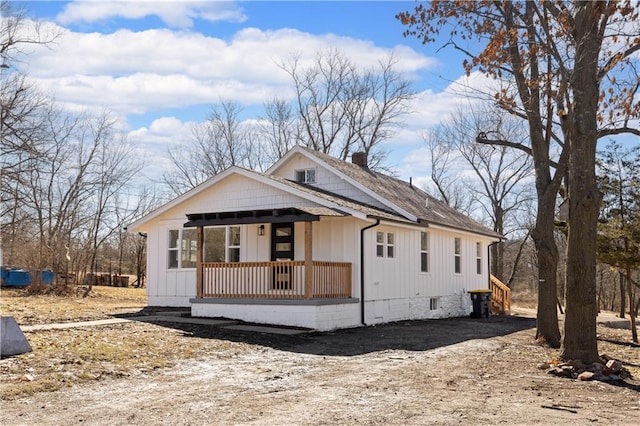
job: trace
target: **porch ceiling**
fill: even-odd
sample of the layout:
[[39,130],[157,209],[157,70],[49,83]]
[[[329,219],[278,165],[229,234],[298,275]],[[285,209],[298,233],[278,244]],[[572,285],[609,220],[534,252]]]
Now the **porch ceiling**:
[[185,228],[203,226],[228,225],[243,224],[266,223],[279,223],[309,221],[318,221],[321,216],[346,216],[346,214],[329,208],[319,207],[301,207],[297,208],[288,208],[257,210],[252,210],[225,212],[215,212],[187,214],[188,221],[184,225]]

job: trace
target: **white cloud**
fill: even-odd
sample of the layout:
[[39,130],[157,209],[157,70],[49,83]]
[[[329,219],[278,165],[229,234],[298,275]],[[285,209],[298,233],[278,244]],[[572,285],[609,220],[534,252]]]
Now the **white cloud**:
[[91,1],[83,0],[69,3],[56,18],[57,22],[66,25],[74,23],[89,23],[102,21],[112,18],[123,18],[132,20],[145,18],[151,16],[156,16],[172,28],[192,28],[195,18],[212,22],[221,21],[244,22],[247,18],[240,7],[235,3],[227,1],[158,1]]
[[144,176],[148,181],[157,182],[161,180],[163,173],[173,167],[168,155],[168,150],[180,146],[185,146],[187,141],[192,138],[191,129],[193,122],[184,122],[174,117],[163,117],[153,120],[148,127],[142,127],[131,131],[127,134],[127,138],[134,148],[134,155],[140,158],[144,159]]
[[[222,99],[230,99],[244,105],[258,105],[275,96],[293,97],[293,90],[289,77],[276,63],[288,60],[293,52],[301,53],[301,63],[312,61],[317,51],[337,46],[359,66],[372,66],[391,52],[370,42],[331,34],[318,36],[292,29],[267,31],[251,28],[241,30],[228,41],[194,32],[162,29],[141,31],[121,30],[108,34],[75,32],[60,28],[62,34],[53,49],[37,48],[29,58],[29,73],[44,89],[54,92],[60,102],[71,106],[80,105],[86,108],[101,108],[105,106],[122,114],[130,113],[139,114],[171,108],[178,108],[212,103]],[[396,49],[397,69],[409,73],[416,73],[432,65],[431,59],[406,47]]]
[[171,147],[182,143],[192,138],[191,128],[194,122],[184,122],[174,117],[162,117],[152,121],[148,127],[143,127],[130,131],[127,135],[128,139],[134,143],[150,148],[156,153],[160,152],[164,155],[167,149]]

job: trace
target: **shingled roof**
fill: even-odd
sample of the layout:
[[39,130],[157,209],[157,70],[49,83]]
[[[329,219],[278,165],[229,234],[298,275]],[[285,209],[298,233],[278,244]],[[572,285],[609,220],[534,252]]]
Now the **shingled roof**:
[[412,223],[401,215],[394,212],[381,209],[377,207],[368,205],[318,188],[307,184],[300,183],[273,175],[262,175],[268,178],[296,189],[326,200],[343,207],[360,212],[368,216],[398,222]]
[[396,206],[417,217],[419,221],[428,224],[434,224],[503,239],[501,235],[463,214],[408,182],[371,170],[367,167],[344,161],[306,147],[300,147],[320,160]]

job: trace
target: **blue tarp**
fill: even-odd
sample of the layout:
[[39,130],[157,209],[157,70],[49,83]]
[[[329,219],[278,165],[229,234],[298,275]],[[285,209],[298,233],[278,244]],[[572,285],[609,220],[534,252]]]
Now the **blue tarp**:
[[[24,287],[31,284],[31,276],[28,270],[17,268],[8,268],[0,267],[0,271],[1,285],[7,287]],[[40,274],[41,282],[44,284],[52,284],[54,275],[52,270],[42,270],[35,273]]]

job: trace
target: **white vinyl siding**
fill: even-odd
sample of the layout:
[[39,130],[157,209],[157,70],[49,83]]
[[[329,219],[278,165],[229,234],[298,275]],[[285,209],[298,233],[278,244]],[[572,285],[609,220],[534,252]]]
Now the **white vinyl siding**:
[[[417,254],[422,242],[422,230],[418,228],[396,227],[389,225],[381,225],[365,233],[365,246],[370,247],[365,253],[365,300],[395,300],[403,298],[410,299],[421,297],[425,298],[425,311],[429,310],[430,298],[442,298],[455,293],[463,300],[468,300],[467,291],[486,287],[486,268],[483,268],[482,274],[476,274],[476,248],[477,236],[464,234],[442,229],[430,228],[428,232],[428,257],[429,273],[422,272],[422,256]],[[378,245],[378,232],[394,234],[395,258],[391,259],[377,257]],[[455,242],[457,238],[460,255],[460,273],[455,273]],[[482,240],[485,247],[489,240]]]
[[315,207],[319,206],[295,195],[287,193],[264,183],[256,181],[247,177],[238,175],[231,175],[199,194],[194,199],[188,200],[164,213],[162,217],[169,217],[173,219],[180,219],[184,224],[185,214],[196,212],[218,212],[241,211],[259,209],[265,210],[269,209],[305,207]]

